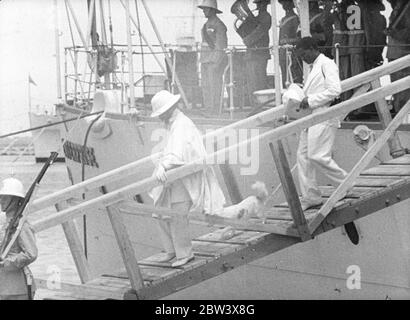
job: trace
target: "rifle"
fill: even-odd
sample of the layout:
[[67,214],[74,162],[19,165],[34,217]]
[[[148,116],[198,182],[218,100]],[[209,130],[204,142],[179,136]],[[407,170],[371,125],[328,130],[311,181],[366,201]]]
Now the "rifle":
[[4,260],[8,254],[11,248],[17,239],[25,222],[27,218],[27,214],[25,210],[29,203],[36,188],[39,184],[45,173],[51,164],[57,159],[58,153],[53,151],[50,156],[43,166],[41,170],[27,192],[22,204],[19,207],[16,213],[13,217],[8,226],[6,230],[5,235],[0,247],[0,261]]

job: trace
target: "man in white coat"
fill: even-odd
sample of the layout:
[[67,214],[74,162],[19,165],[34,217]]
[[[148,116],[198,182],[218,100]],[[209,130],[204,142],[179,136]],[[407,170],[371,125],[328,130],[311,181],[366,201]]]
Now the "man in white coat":
[[179,212],[179,216],[171,221],[160,219],[159,224],[160,237],[166,252],[156,258],[155,262],[165,262],[170,261],[176,257],[177,259],[171,266],[176,267],[186,264],[193,259],[191,239],[189,234],[188,211],[202,212],[206,214],[212,214],[222,208],[225,203],[225,198],[211,166],[207,166],[201,171],[187,176],[181,179],[165,184],[167,178],[166,171],[189,163],[195,160],[203,158],[207,155],[202,136],[195,125],[183,112],[178,109],[177,104],[180,99],[180,95],[174,95],[164,90],[157,93],[151,101],[153,111],[151,117],[157,117],[164,122],[167,133],[166,141],[161,157],[156,166],[154,176],[163,184],[153,189],[150,194],[154,201],[155,206],[167,207]]
[[[298,177],[302,196],[301,202],[303,210],[313,207],[318,206],[323,203],[316,179],[317,172],[320,171],[331,180],[336,187],[344,180],[347,175],[346,171],[339,167],[332,157],[332,150],[337,130],[340,126],[340,119],[332,119],[306,129],[301,132],[297,154]],[[310,65],[310,73],[305,80],[304,87],[305,98],[301,101],[301,109],[311,108],[313,113],[324,111],[331,106],[332,101],[341,94],[341,85],[338,68],[334,61],[319,52],[317,45],[314,39],[310,37],[304,37],[298,43],[296,48],[303,61]]]

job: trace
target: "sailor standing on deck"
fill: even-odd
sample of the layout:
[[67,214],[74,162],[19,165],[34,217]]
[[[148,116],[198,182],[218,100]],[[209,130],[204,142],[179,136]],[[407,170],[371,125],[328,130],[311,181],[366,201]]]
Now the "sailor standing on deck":
[[171,221],[159,220],[159,228],[161,240],[165,250],[165,254],[158,256],[153,262],[166,262],[172,260],[176,255],[177,261],[171,265],[177,267],[185,264],[193,259],[191,239],[189,233],[188,212],[192,211],[210,214],[222,208],[225,202],[225,198],[214,173],[213,169],[209,167],[168,184],[164,184],[167,179],[166,171],[189,163],[197,159],[201,159],[207,155],[201,134],[193,122],[181,111],[177,107],[177,103],[180,99],[180,95],[174,95],[165,90],[157,93],[152,99],[153,117],[157,117],[163,121],[168,132],[166,143],[153,175],[163,184],[153,189],[150,194],[154,201],[154,206],[167,207],[179,212],[179,216]]
[[[35,237],[32,229],[28,222],[25,222],[17,239],[11,248],[10,252],[3,261],[0,261],[0,300],[28,300],[33,298],[35,290],[34,283],[31,286],[32,277],[31,273],[27,266],[37,259],[37,250]],[[5,213],[5,217],[1,213],[0,220],[0,241],[4,241],[4,236],[7,229],[8,225],[24,199],[23,186],[21,182],[14,178],[8,178],[3,181],[3,186],[0,192],[0,199],[1,211]]]
[[202,42],[200,59],[201,65],[201,82],[203,101],[206,110],[214,113],[218,111],[221,99],[223,80],[223,74],[228,62],[227,56],[225,50],[227,47],[227,29],[225,25],[216,15],[222,13],[218,8],[216,0],[203,0],[202,4],[198,7],[202,9],[207,20],[202,29]]
[[[282,76],[282,84],[285,89],[287,83],[303,83],[303,69],[302,62],[295,56],[290,48],[288,50],[283,46],[294,46],[299,39],[297,34],[299,23],[299,18],[293,9],[295,8],[293,0],[279,0],[279,2],[282,6],[285,13],[285,17],[283,17],[280,23],[279,40],[279,57]],[[289,53],[291,53],[291,58],[288,62]]]
[[[389,19],[389,26],[386,32],[388,39],[388,43],[387,58],[389,62],[393,61],[410,54],[410,6],[407,0],[387,0],[391,5],[393,10]],[[410,98],[410,89],[408,89],[395,94],[393,103],[394,111],[397,113]],[[397,81],[410,75],[410,67],[406,68],[391,74],[391,82]]]
[[[346,178],[347,174],[343,169],[339,167],[332,157],[332,149],[338,127],[340,127],[340,121],[337,119],[332,119],[313,126],[301,132],[297,154],[297,162],[299,183],[302,195],[301,204],[303,210],[322,204],[321,192],[318,187],[316,179],[316,174],[319,170],[337,186]],[[301,103],[301,109],[311,108],[313,113],[324,111],[330,106],[332,101],[341,94],[341,85],[338,69],[334,61],[319,52],[316,41],[311,37],[305,37],[300,40],[296,47],[298,53],[303,61],[310,65],[311,70],[304,84],[304,89],[305,97]]]
[[247,76],[248,93],[252,96],[252,93],[256,91],[266,89],[268,88],[267,77],[267,63],[270,58],[269,43],[269,31],[271,27],[271,23],[272,19],[266,8],[270,2],[269,0],[253,0],[257,8],[258,14],[255,18],[257,19],[258,25],[250,34],[243,38],[243,41],[247,48],[247,51],[245,57]]

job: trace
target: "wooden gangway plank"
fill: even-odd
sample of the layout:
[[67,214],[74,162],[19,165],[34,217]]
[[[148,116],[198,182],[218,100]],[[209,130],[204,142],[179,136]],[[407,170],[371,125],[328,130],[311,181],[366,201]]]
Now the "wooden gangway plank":
[[[161,298],[194,285],[281,250],[301,242],[298,237],[248,230],[244,227],[237,227],[233,237],[228,239],[221,239],[222,228],[193,240],[193,249],[195,253],[195,259],[186,265],[178,268],[172,268],[170,263],[161,264],[149,262],[149,258],[138,261],[144,283],[144,287],[136,291],[132,290],[127,272],[123,271],[112,275],[104,275],[85,284],[79,285],[77,290],[73,293],[56,292],[55,299],[101,299],[107,291],[106,298],[112,299],[122,294],[125,299],[154,299]],[[384,176],[385,169],[389,174],[392,161],[396,167],[406,160],[399,161],[395,159],[373,168],[374,175],[364,172],[357,180],[352,192],[335,207],[313,234],[315,237],[323,233],[376,212],[410,198],[410,175],[401,174]],[[267,224],[275,224],[276,228],[295,229],[289,208],[278,206],[267,209],[265,220]],[[313,218],[320,208],[304,211],[307,222]],[[324,185],[321,189],[325,198],[331,195],[335,188]],[[410,165],[404,165],[406,170],[410,170]],[[250,220],[260,220],[258,217]],[[79,294],[83,291],[84,295]]]

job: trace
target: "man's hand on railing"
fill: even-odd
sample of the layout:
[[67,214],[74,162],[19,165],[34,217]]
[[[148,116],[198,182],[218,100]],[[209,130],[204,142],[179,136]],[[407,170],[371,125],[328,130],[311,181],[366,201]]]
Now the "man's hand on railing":
[[310,108],[308,100],[308,97],[306,97],[301,101],[300,106],[301,109],[306,109]]

